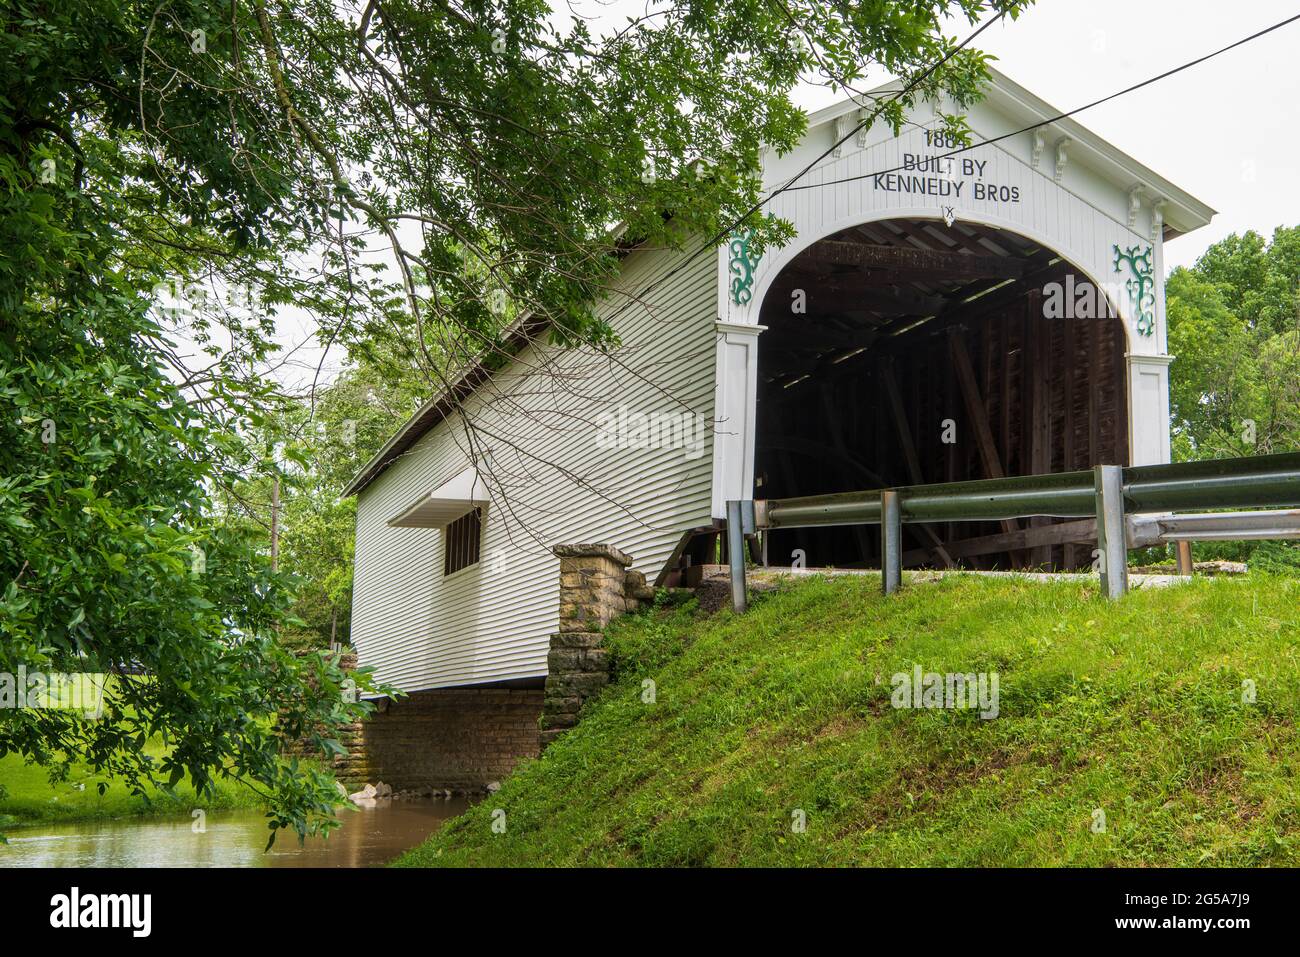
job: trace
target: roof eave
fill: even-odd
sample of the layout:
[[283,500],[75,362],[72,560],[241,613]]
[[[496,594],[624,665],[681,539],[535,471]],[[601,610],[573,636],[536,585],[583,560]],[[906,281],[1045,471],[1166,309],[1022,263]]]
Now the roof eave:
[[[1066,117],[1049,123],[1091,155],[1095,166],[1119,183],[1142,184],[1155,198],[1164,199],[1165,239],[1174,238],[1208,224],[1217,211],[1111,144],[1072,118]],[[341,493],[341,498],[357,494],[384,471],[388,465],[446,415],[436,415],[439,406],[476,387],[470,384],[472,378],[491,374],[477,361],[459,375],[449,388],[427,401],[379,451],[362,468]],[[1046,120],[1060,115],[1060,111],[990,66],[990,79],[985,97],[991,102],[1014,106],[1021,113],[1037,120]],[[848,98],[809,115],[807,131],[831,121],[861,105],[854,98]],[[615,241],[625,240],[626,225],[618,224],[609,233]],[[516,330],[528,325],[530,317],[524,316],[515,324]],[[883,93],[890,86],[888,82],[872,90],[870,94]],[[543,328],[546,323],[533,321],[533,330]],[[425,419],[431,417],[435,420],[425,425]]]
[[[1173,235],[1182,235],[1207,224],[1218,211],[1174,184],[1144,164],[1115,147],[1070,116],[1047,124],[1072,140],[1075,147],[1080,147],[1092,157],[1094,166],[1121,186],[1143,185],[1152,198],[1164,199],[1164,221],[1173,228]],[[1033,121],[1043,121],[1059,116],[1063,112],[1035,95],[996,69],[989,67],[990,80],[986,87],[985,99]],[[816,112],[809,117],[808,130],[830,122],[861,105],[855,98],[848,98]],[[895,85],[892,80],[867,92],[871,96],[885,92]]]
[[[425,402],[378,452],[373,455],[340,493],[340,498],[347,498],[360,492],[376,478],[400,455],[412,446],[438,422],[446,418],[446,411],[439,415],[439,407],[454,402],[474,389],[493,372],[480,360],[476,360],[460,372],[447,388]],[[516,352],[533,339],[548,323],[544,320],[528,314],[519,318],[502,336],[503,349]]]

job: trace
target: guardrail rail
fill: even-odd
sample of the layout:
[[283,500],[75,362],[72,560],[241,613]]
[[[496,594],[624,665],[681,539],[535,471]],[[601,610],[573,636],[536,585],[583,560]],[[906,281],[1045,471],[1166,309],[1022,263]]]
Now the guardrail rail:
[[[1300,511],[1277,511],[1300,507],[1300,452],[1261,456],[1130,467],[1099,465],[1092,470],[963,482],[865,490],[806,497],[769,500],[734,500],[727,503],[728,546],[734,609],[742,612],[747,604],[744,537],[759,530],[834,525],[880,524],[882,528],[882,583],[886,595],[901,587],[903,523],[987,521],[1038,517],[1095,518],[1102,594],[1114,600],[1127,591],[1127,549],[1171,541],[1300,538]],[[1191,509],[1270,509],[1266,511],[1239,511],[1176,515]]]

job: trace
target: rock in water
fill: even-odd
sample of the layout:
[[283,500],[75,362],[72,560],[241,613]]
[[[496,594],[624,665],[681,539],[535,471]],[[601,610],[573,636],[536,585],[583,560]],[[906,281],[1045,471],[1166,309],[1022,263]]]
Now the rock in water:
[[366,784],[361,790],[352,794],[348,795],[348,799],[358,806],[369,807],[373,807],[374,805],[377,792],[375,785],[370,784]]

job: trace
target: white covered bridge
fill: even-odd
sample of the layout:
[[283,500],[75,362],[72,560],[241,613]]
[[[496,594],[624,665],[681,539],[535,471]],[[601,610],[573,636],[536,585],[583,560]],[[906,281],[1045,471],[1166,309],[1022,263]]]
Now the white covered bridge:
[[[411,695],[375,720],[374,747],[387,776],[440,786],[472,785],[500,776],[519,754],[533,753],[553,634],[560,630],[560,560],[551,547],[585,541],[616,545],[651,582],[679,582],[689,566],[717,560],[725,501],[1169,461],[1168,375],[1163,280],[1164,242],[1208,223],[1214,211],[1003,76],[995,74],[982,102],[966,112],[976,146],[954,154],[934,107],[919,106],[897,137],[884,124],[850,137],[766,207],[796,226],[795,240],[757,256],[743,232],[713,253],[631,248],[624,258],[617,291],[600,307],[622,339],[614,361],[588,350],[559,351],[526,322],[515,331],[516,359],[498,373],[470,373],[451,394],[433,397],[359,474],[346,492],[358,495],[352,640],[362,662]],[[1091,561],[1091,543],[1060,541],[1043,521],[908,527],[910,558],[928,565],[1067,568]],[[788,565],[797,548],[813,566],[878,567],[878,538],[851,527],[770,531],[761,548],[766,562]],[[788,156],[767,156],[763,176],[769,191],[784,183],[860,124],[860,106],[847,101],[813,115],[803,144]],[[500,441],[468,441],[466,419]]]

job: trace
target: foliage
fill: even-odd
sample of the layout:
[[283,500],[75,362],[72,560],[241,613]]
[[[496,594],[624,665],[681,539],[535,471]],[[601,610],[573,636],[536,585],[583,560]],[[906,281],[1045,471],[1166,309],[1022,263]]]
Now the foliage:
[[[344,675],[322,654],[298,659],[277,640],[275,630],[291,600],[286,580],[269,569],[262,540],[216,523],[209,503],[212,486],[232,481],[247,456],[232,431],[256,420],[269,388],[247,370],[270,351],[269,325],[226,316],[226,343],[212,367],[181,381],[176,349],[150,299],[155,286],[194,267],[204,255],[231,263],[228,280],[269,267],[268,232],[279,199],[213,145],[213,131],[226,129],[228,104],[205,101],[199,88],[178,89],[169,116],[187,118],[165,152],[149,152],[150,112],[165,109],[131,87],[148,27],[138,7],[114,3],[11,6],[0,45],[4,62],[21,76],[0,103],[0,248],[0,393],[6,406],[0,428],[0,673],[106,673],[102,715],[93,718],[69,709],[16,708],[11,700],[0,714],[0,756],[18,755],[63,781],[75,761],[143,796],[188,780],[199,797],[212,797],[218,779],[236,780],[263,795],[271,827],[310,833],[332,826],[339,794],[329,774],[281,758],[282,734],[309,739],[323,755],[335,746],[328,729],[365,713],[369,706],[344,698]],[[175,53],[189,46],[176,32],[155,37],[157,51]],[[211,341],[211,323],[199,316],[188,330],[195,342]],[[195,4],[172,9],[205,20],[210,8]],[[256,111],[243,113],[243,123],[254,129]]]
[[[962,576],[912,585],[885,599],[874,577],[804,579],[776,593],[757,595],[747,615],[699,618],[690,607],[616,621],[609,631],[618,677],[573,730],[502,782],[501,790],[400,859],[407,866],[1184,866],[1294,866],[1300,859],[1293,772],[1299,757],[1300,679],[1291,663],[1300,645],[1295,612],[1300,582],[1253,575],[1245,580],[1210,580],[1129,594],[1118,604],[1099,601],[1095,585]],[[999,673],[998,717],[983,721],[972,711],[891,708],[892,676],[917,665],[928,672]],[[655,681],[655,702],[642,698],[645,678]],[[492,830],[495,810],[504,811],[505,832]],[[806,832],[795,831],[796,810],[805,814]],[[1097,808],[1104,812],[1104,830],[1094,831]]]
[[[1169,376],[1174,459],[1180,461],[1300,450],[1300,280],[1300,227],[1277,227],[1270,244],[1253,231],[1231,236],[1210,247],[1192,269],[1174,269],[1166,285],[1169,352],[1176,357]],[[1300,547],[1293,543],[1267,542],[1259,543],[1196,543],[1197,560],[1216,558],[1248,561],[1254,566],[1292,575],[1300,565]]]
[[1296,297],[1300,287],[1300,228],[1278,228],[1269,246],[1254,232],[1231,236],[1210,248],[1192,269],[1174,269],[1166,285],[1170,353],[1177,357],[1171,371],[1171,412],[1176,458],[1181,460],[1267,453],[1300,449],[1300,310]]
[[[372,368],[387,376],[395,356],[422,398],[444,389],[453,370],[475,357],[500,362],[502,329],[526,313],[546,322],[559,340],[605,346],[614,338],[591,311],[627,242],[677,245],[719,232],[758,200],[760,150],[792,148],[806,122],[787,94],[811,70],[850,86],[875,64],[897,73],[907,92],[872,106],[881,121],[897,125],[914,100],[947,93],[959,108],[976,97],[986,58],[941,35],[944,19],[1018,13],[1026,0],[939,0],[910,4],[681,0],[597,37],[579,17],[565,23],[541,0],[448,3],[233,0],[229,3],[11,0],[0,39],[8,83],[0,101],[0,584],[0,669],[112,673],[105,716],[90,722],[69,711],[6,709],[0,720],[0,756],[16,753],[61,777],[75,759],[141,793],[188,778],[201,795],[226,776],[256,787],[271,804],[271,829],[328,827],[338,795],[327,774],[280,758],[280,734],[309,735],[324,754],[338,747],[321,728],[356,717],[366,706],[342,700],[343,676],[325,655],[294,656],[286,641],[316,643],[347,601],[350,506],[330,502],[346,469],[391,420],[360,401]],[[278,357],[277,320],[289,306],[313,319],[319,346],[348,349],[359,371],[326,396],[286,396],[267,372]],[[270,563],[265,504],[277,480],[285,494],[284,569]],[[327,428],[352,415],[365,427],[356,454],[305,434],[319,413]],[[788,224],[758,216],[758,243],[788,236]]]
[[[261,447],[280,447],[282,461],[274,470],[281,480],[278,520],[280,535],[279,567],[293,582],[293,601],[280,637],[284,644],[302,650],[349,644],[356,500],[340,496],[346,485],[418,406],[418,380],[391,381],[382,364],[364,359],[320,392],[314,408],[307,401],[288,401],[255,432]],[[270,534],[272,477],[259,472],[218,492],[220,523],[263,537]]]
[[[8,793],[0,793],[0,822],[19,826],[68,821],[100,820],[158,813],[188,814],[197,808],[208,810],[255,806],[260,800],[254,792],[235,781],[215,780],[213,792],[201,796],[184,782],[169,790],[146,786],[144,794],[131,794],[126,786],[109,776],[97,774],[82,762],[73,761],[66,777],[52,785],[44,768],[27,764],[16,753],[0,759],[0,774],[8,784]],[[164,751],[159,738],[147,743],[146,752],[160,758]]]
[[1219,288],[1227,308],[1249,328],[1278,333],[1294,329],[1300,316],[1300,226],[1292,227],[1278,226],[1269,241],[1250,229],[1242,235],[1232,234],[1209,248],[1196,264],[1195,272]]
[[[74,757],[125,782],[138,794],[159,783],[173,787],[187,774],[198,793],[211,793],[213,776],[234,777],[265,792],[273,811],[273,825],[310,830],[333,821],[327,814],[337,795],[328,778],[287,765],[279,757],[280,740],[271,721],[280,712],[290,733],[344,722],[365,708],[342,700],[342,677],[333,663],[319,657],[298,661],[275,638],[274,627],[290,600],[285,584],[267,565],[258,540],[214,524],[204,509],[205,484],[213,474],[208,450],[220,441],[138,344],[153,331],[138,300],[76,280],[62,298],[67,310],[61,317],[32,301],[0,342],[0,390],[22,416],[0,419],[0,523],[4,594],[0,612],[0,671],[112,673],[102,718],[90,721],[74,711],[7,708],[0,717],[0,754],[17,753],[62,777]],[[159,734],[169,748],[161,758],[146,753],[144,743]],[[77,325],[78,305],[99,320],[93,330]]]

